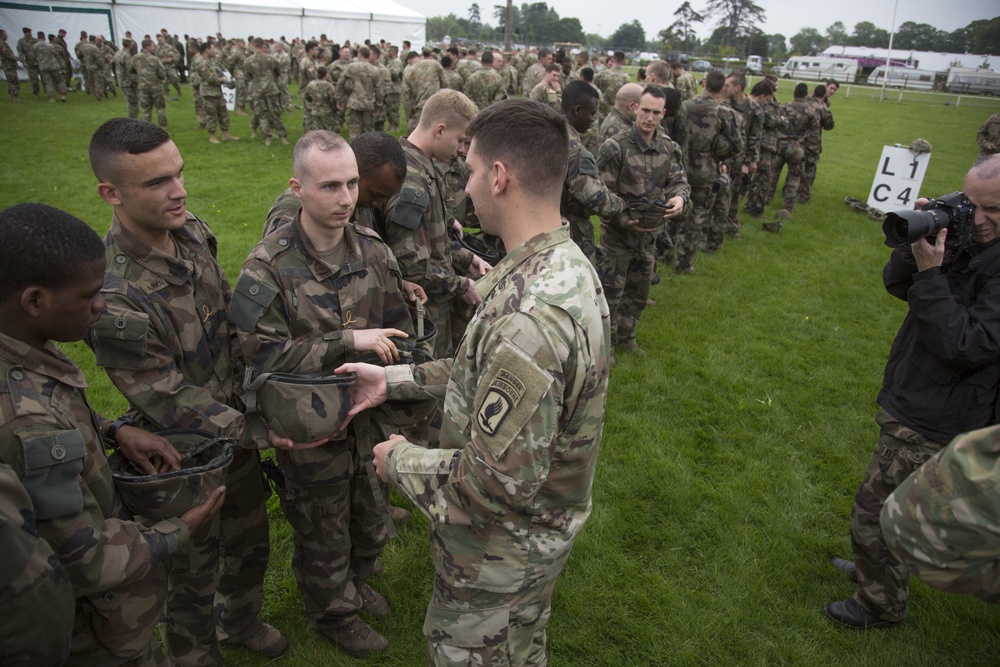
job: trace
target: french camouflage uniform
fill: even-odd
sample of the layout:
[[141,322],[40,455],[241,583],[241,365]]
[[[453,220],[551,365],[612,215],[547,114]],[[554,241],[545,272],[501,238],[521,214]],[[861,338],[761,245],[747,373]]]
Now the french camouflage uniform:
[[635,346],[638,321],[646,305],[655,263],[654,233],[628,231],[623,225],[630,219],[640,220],[640,227],[658,227],[663,224],[663,205],[675,196],[681,196],[686,207],[691,197],[691,190],[686,179],[682,155],[678,147],[657,128],[648,144],[639,134],[635,126],[603,143],[597,157],[597,167],[601,177],[608,189],[623,199],[629,210],[623,214],[602,219],[599,260],[599,271],[611,315],[611,341],[613,345]]
[[398,262],[403,278],[421,285],[427,294],[426,317],[434,322],[437,332],[433,350],[428,350],[437,358],[449,357],[452,350],[452,310],[462,303],[460,298],[468,289],[468,279],[463,277],[472,260],[471,252],[465,251],[454,252],[451,248],[449,231],[450,221],[447,211],[447,188],[440,172],[423,152],[404,137],[399,140],[403,148],[407,164],[407,174],[401,191],[392,197],[386,207],[389,222],[386,226],[384,238],[391,248]]
[[686,154],[688,141],[688,137],[690,129],[687,114],[687,109],[682,103],[673,115],[665,115],[661,121],[661,128],[667,135],[681,150],[682,154]]
[[[359,357],[353,346],[355,329],[398,327],[412,336],[413,331],[397,268],[391,252],[373,231],[351,225],[344,229],[345,258],[338,267],[325,261],[302,231],[298,213],[292,223],[277,228],[258,244],[245,262],[234,296],[233,316],[247,361],[257,373],[279,372],[305,374],[331,370]],[[292,566],[309,623],[320,630],[337,630],[358,614],[363,602],[358,591],[365,583],[388,537],[387,516],[381,492],[375,494],[362,457],[371,455],[375,433],[371,417],[365,412],[354,418],[343,437],[311,450],[276,451],[276,459],[284,476],[284,486],[277,487],[281,507],[294,532]]]
[[684,101],[692,99],[699,95],[698,84],[693,75],[689,72],[685,70],[680,77],[676,77],[674,81],[674,86],[681,94]]
[[435,583],[424,624],[430,665],[546,665],[546,631],[554,585],[591,510],[591,489],[603,425],[610,355],[608,310],[596,272],[563,227],[540,233],[506,256],[475,287],[483,300],[455,357],[412,367],[400,366],[387,368],[388,397],[402,399],[432,396],[443,398],[443,426],[439,449],[427,449],[405,441],[395,443],[386,454],[385,471],[392,483],[430,519],[430,552],[435,568]]
[[160,630],[172,661],[178,665],[223,665],[219,641],[244,641],[254,629],[263,601],[263,580],[269,554],[269,534],[264,483],[259,470],[257,444],[248,431],[240,392],[244,367],[241,347],[229,319],[231,291],[216,257],[218,241],[204,222],[189,212],[185,226],[171,233],[177,257],[152,248],[123,227],[115,215],[106,239],[108,266],[103,290],[108,306],[90,340],[97,360],[130,404],[129,416],[149,430],[198,429],[237,441],[225,483],[227,488],[224,504],[210,531],[179,551],[169,562],[170,593]]
[[615,108],[613,106],[611,110],[601,123],[597,138],[598,149],[609,138],[622,132],[629,130],[634,125],[634,121],[630,119]]
[[799,186],[805,166],[805,145],[809,135],[820,131],[820,119],[807,99],[797,99],[783,105],[783,114],[787,121],[786,128],[780,134],[778,155],[774,168],[775,183],[780,177],[782,166],[789,165],[782,191],[783,208],[790,212],[794,210],[798,195]]
[[724,227],[729,234],[737,234],[741,226],[738,213],[741,200],[747,194],[756,173],[741,174],[742,165],[749,167],[759,165],[761,137],[763,128],[763,111],[759,105],[748,96],[740,105],[731,100],[729,105],[734,111],[742,133],[744,149],[733,161],[732,183],[727,222]]
[[129,47],[125,46],[116,53],[114,61],[115,69],[118,73],[119,84],[123,91],[127,106],[127,114],[129,118],[138,119],[139,115],[138,88],[138,82],[135,73],[131,71],[129,66],[133,55]]
[[172,84],[175,89],[179,97],[181,92],[176,65],[178,54],[176,48],[167,42],[158,43],[155,49],[155,54],[164,66],[167,78],[164,84],[163,92],[166,97],[169,93],[169,89]]
[[166,79],[166,72],[163,65],[156,56],[140,50],[132,59],[129,66],[129,72],[135,76],[138,82],[139,102],[143,120],[151,121],[152,111],[155,107],[157,114],[157,122],[162,127],[167,126],[167,119],[163,94],[163,86]]
[[[602,142],[599,138],[604,119],[598,111],[595,115],[592,123],[588,130],[580,137],[585,148],[596,155]],[[592,82],[588,82],[592,89],[596,91],[598,95],[599,107],[604,95],[600,91]],[[622,127],[619,131],[627,128]],[[616,134],[616,131],[611,134]]]
[[62,65],[61,50],[55,44],[38,40],[32,48],[32,52],[36,59],[37,66],[45,93],[51,101],[57,92],[64,100],[67,92]]
[[833,130],[835,125],[832,113],[822,99],[810,96],[806,98],[815,110],[819,120],[819,129],[815,132],[808,134],[803,144],[805,151],[804,165],[798,193],[798,203],[808,204],[811,200],[811,189],[815,179],[817,166],[822,152],[822,132]]
[[28,73],[33,95],[39,95],[39,76],[37,64],[32,48],[36,41],[31,35],[26,35],[17,42],[16,48],[19,59],[23,62]]
[[69,578],[77,600],[69,665],[167,665],[153,630],[167,596],[166,560],[188,542],[189,530],[181,518],[166,519],[148,527],[127,519],[128,515],[114,486],[99,427],[105,424],[91,409],[84,394],[87,383],[82,372],[50,342],[40,350],[0,333],[0,462],[11,467],[32,499],[37,536],[49,544]]
[[762,216],[767,203],[773,198],[777,182],[775,167],[779,145],[779,133],[787,127],[787,122],[783,114],[781,104],[771,97],[762,105],[763,117],[760,151],[757,172],[754,177],[751,188],[744,206],[744,211],[753,216]]
[[3,648],[3,661],[8,664],[62,665],[68,657],[74,624],[75,598],[71,582],[49,544],[38,536],[33,503],[21,480],[9,464],[0,464],[0,605],[5,615],[0,627],[0,644]]
[[[259,123],[260,131],[263,137],[270,138],[273,130],[281,138],[287,138],[287,132],[281,120],[282,104],[277,82],[281,74],[277,61],[269,54],[259,51],[245,60],[243,70],[247,94],[255,120]],[[239,81],[236,88],[239,89]]]
[[597,252],[594,234],[594,226],[590,216],[596,215],[602,218],[611,218],[623,213],[625,206],[623,200],[609,190],[599,175],[595,156],[583,146],[580,136],[576,129],[568,125],[569,149],[568,168],[562,191],[559,214],[569,222],[571,238],[580,248],[588,259],[596,266]]
[[956,594],[971,594],[993,604],[1000,604],[1000,578],[997,563],[1000,552],[1000,507],[997,502],[998,462],[1000,455],[1000,427],[995,426],[959,436],[947,447],[931,458],[899,485],[888,498],[881,512],[880,523],[887,546],[901,563],[932,587]]
[[227,78],[220,66],[213,60],[200,55],[194,60],[197,77],[199,96],[201,103],[201,110],[205,128],[212,134],[216,131],[217,125],[224,132],[228,132],[230,125],[229,113],[222,91],[222,84],[226,82]]
[[198,53],[191,58],[189,73],[189,81],[191,88],[195,112],[201,128],[207,128],[208,122],[204,101],[201,96],[200,88],[201,78],[199,71],[204,67],[204,63],[209,60],[199,53]]
[[990,155],[1000,152],[1000,112],[990,116],[983,124],[977,132],[977,143],[980,151],[978,157],[981,159]]
[[470,75],[469,79],[465,86],[464,94],[476,104],[478,109],[484,109],[493,103],[507,99],[507,94],[503,78],[495,69],[484,67]]
[[18,57],[10,46],[7,41],[0,40],[0,61],[5,75],[8,93],[12,101],[19,101],[20,89],[20,83],[18,73]]
[[304,111],[303,116],[303,129],[305,133],[314,130],[327,130],[337,133],[340,129],[336,122],[336,109],[337,101],[335,88],[330,82],[322,79],[313,79],[301,91],[300,95],[302,99]]
[[562,92],[551,87],[544,81],[535,85],[528,96],[528,99],[536,100],[548,105],[556,111],[561,111],[561,106]]
[[404,63],[398,58],[388,60],[386,66],[390,74],[390,81],[385,94],[384,100],[385,114],[388,131],[392,133],[398,132],[399,128],[400,112],[400,101],[402,81],[404,72]]
[[366,61],[352,62],[345,68],[338,81],[336,91],[337,99],[344,102],[350,141],[361,133],[374,130],[376,118],[381,117],[385,86],[381,73],[374,65]]
[[423,59],[414,63],[404,71],[403,78],[402,96],[403,106],[407,116],[407,126],[409,132],[417,127],[424,104],[436,91],[446,87],[446,82],[443,68],[437,60]]
[[602,91],[603,96],[599,110],[602,115],[606,115],[610,113],[614,105],[617,93],[620,88],[631,80],[629,74],[619,67],[607,68],[595,74],[593,84]]

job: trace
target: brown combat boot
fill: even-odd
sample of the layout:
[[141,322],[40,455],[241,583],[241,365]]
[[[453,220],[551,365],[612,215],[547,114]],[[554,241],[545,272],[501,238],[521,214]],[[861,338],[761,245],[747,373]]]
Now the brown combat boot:
[[287,637],[274,627],[258,619],[257,624],[249,638],[241,642],[232,642],[223,640],[223,644],[241,644],[247,648],[263,656],[271,658],[281,655],[287,648],[289,642]]
[[322,635],[335,642],[345,651],[355,657],[364,657],[372,653],[382,653],[388,648],[388,642],[386,638],[367,624],[358,616],[353,616],[334,628],[320,627],[316,628]]
[[387,599],[381,594],[372,588],[368,583],[364,583],[359,587],[358,591],[362,599],[362,610],[368,613],[375,618],[382,618],[388,615],[391,608]]

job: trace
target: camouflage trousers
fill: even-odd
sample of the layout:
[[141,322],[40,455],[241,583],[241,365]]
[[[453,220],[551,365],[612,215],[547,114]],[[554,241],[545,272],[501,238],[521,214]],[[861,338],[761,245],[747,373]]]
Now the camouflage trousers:
[[192,94],[194,107],[196,116],[199,122],[199,126],[203,128],[207,127],[207,121],[204,102],[202,96],[198,90],[198,86],[192,86]]
[[311,450],[277,452],[277,459],[285,477],[285,489],[279,489],[279,501],[289,524],[294,531],[292,569],[302,597],[305,616],[313,627],[334,628],[360,612],[362,600],[358,590],[370,577],[375,560],[387,541],[388,532],[363,461],[362,455],[353,439],[349,441],[333,442]]
[[125,98],[127,107],[127,114],[129,118],[135,119],[139,119],[139,106],[138,91],[136,87],[132,86],[122,87],[123,94]]
[[436,576],[432,599],[426,614],[423,630],[428,646],[428,664],[434,667],[464,667],[468,665],[487,667],[504,667],[510,665],[541,667],[547,665],[546,629],[551,613],[551,601],[556,579],[543,580],[530,587],[511,593],[500,593],[452,586]]
[[346,117],[349,136],[349,140],[353,141],[358,135],[375,129],[375,116],[377,112],[372,110],[347,109],[346,113]]
[[383,103],[384,107],[386,125],[388,131],[393,133],[398,132],[400,123],[400,93],[389,93],[385,95]]
[[81,76],[83,81],[84,91],[93,95],[94,88],[94,84],[92,76],[93,72],[90,68],[85,67],[81,65],[80,70]]
[[593,223],[589,217],[573,215],[568,215],[570,234],[571,238],[580,248],[590,261],[596,267],[597,249],[595,239],[595,232]]
[[101,100],[107,95],[108,83],[104,68],[89,68],[89,85],[88,90],[97,100]]
[[163,86],[163,93],[165,97],[169,95],[171,84],[176,91],[178,96],[180,96],[181,92],[178,73],[175,67],[171,65],[165,65],[166,75],[166,79]]
[[40,80],[39,71],[37,65],[26,65],[26,69],[28,73],[33,95],[38,95],[40,88]]
[[804,161],[792,162],[788,162],[784,157],[783,152],[779,152],[773,164],[773,169],[775,188],[780,177],[782,169],[787,164],[787,172],[784,185],[781,192],[783,203],[783,208],[790,212],[794,211],[795,206],[797,199],[800,182],[804,168]]
[[334,116],[330,114],[315,115],[306,113],[303,117],[303,129],[304,133],[316,130],[327,130],[336,133]]
[[151,122],[152,110],[155,108],[157,115],[157,122],[162,127],[166,127],[167,123],[167,119],[162,89],[155,86],[140,86],[138,92],[140,109],[143,121]]
[[802,174],[797,195],[797,199],[798,203],[807,204],[811,202],[811,191],[816,175],[817,166],[820,159],[820,154],[807,151],[805,157]]
[[883,411],[875,418],[882,429],[864,478],[857,491],[851,514],[850,527],[853,555],[858,577],[858,590],[853,598],[866,610],[884,620],[899,621],[905,617],[909,595],[908,570],[888,550],[880,524],[880,513],[891,493],[915,470],[940,450],[943,446],[900,424],[895,418]]
[[229,115],[224,96],[203,96],[201,99],[202,102],[205,125],[210,134],[214,134],[217,127],[223,132],[228,132],[229,128]]
[[605,293],[610,313],[612,346],[635,343],[638,322],[646,305],[655,264],[655,242],[653,233],[635,233],[602,222],[598,271]]
[[169,570],[170,592],[160,627],[162,636],[172,662],[178,666],[224,665],[224,660],[219,647],[220,640],[241,641],[252,631],[263,602],[263,582],[269,554],[269,531],[265,501],[264,486],[258,464],[259,456],[256,450],[237,449],[226,480],[227,492],[223,507],[207,535],[190,543],[171,556]]
[[774,165],[777,157],[775,153],[762,149],[760,153],[757,172],[754,176],[753,183],[744,205],[744,212],[752,216],[762,216],[766,206],[774,197],[777,181],[774,175]]
[[[261,134],[264,138],[270,138],[274,132],[281,138],[287,137],[287,132],[280,118],[281,112],[280,99],[277,95],[256,97],[250,100],[251,112],[253,116],[252,120],[259,126]],[[237,109],[241,108],[237,104]]]
[[238,74],[232,74],[236,84],[235,90],[234,111],[244,111],[247,104],[247,96],[246,85],[244,76],[242,72]]
[[56,70],[41,70],[40,74],[45,93],[52,100],[57,92],[60,96],[65,97],[67,90],[63,77],[63,73],[61,69]]
[[675,242],[677,261],[675,270],[679,273],[686,271],[693,267],[694,258],[699,248],[704,232],[706,224],[712,212],[718,193],[713,184],[702,186],[692,186],[691,197],[691,209],[689,213],[669,221],[668,228]]
[[16,67],[9,67],[5,66],[4,71],[6,79],[7,89],[11,101],[19,99],[20,93],[20,83]]
[[706,249],[712,251],[719,249],[723,244],[725,237],[725,233],[729,224],[729,216],[732,184],[727,175],[720,175],[717,181],[718,189],[709,215],[703,227],[703,232]]

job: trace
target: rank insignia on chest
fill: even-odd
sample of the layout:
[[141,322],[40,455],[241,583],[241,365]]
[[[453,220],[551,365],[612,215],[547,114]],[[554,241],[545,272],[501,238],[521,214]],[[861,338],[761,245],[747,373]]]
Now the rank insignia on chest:
[[504,420],[519,402],[524,391],[524,385],[517,377],[505,370],[501,369],[491,383],[489,389],[482,402],[477,415],[480,428],[488,435],[492,436],[496,434]]

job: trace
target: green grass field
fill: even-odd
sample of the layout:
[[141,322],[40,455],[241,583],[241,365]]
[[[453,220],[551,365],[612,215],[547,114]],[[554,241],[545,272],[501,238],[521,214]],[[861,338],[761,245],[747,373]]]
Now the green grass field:
[[[853,496],[877,436],[875,397],[891,341],[907,307],[881,287],[881,269],[888,255],[879,224],[843,205],[845,194],[866,199],[882,146],[926,137],[934,147],[922,194],[930,197],[960,189],[964,173],[976,155],[976,128],[998,108],[874,102],[866,95],[833,98],[836,129],[827,134],[812,205],[801,207],[779,236],[767,234],[752,223],[714,255],[696,258],[697,273],[679,278],[666,270],[640,325],[641,354],[622,356],[612,374],[604,439],[593,495],[594,512],[557,587],[548,633],[554,666],[767,665],[949,666],[996,665],[1000,659],[1000,612],[976,599],[948,596],[915,581],[908,620],[900,628],[857,633],[836,628],[823,616],[823,604],[852,594],[851,581],[826,563],[829,555],[849,555],[848,519]],[[98,197],[85,153],[90,135],[104,119],[125,113],[124,99],[99,104],[77,92],[66,105],[45,103],[22,88],[23,104],[0,100],[0,206],[35,200],[69,210],[104,234],[112,212]],[[270,203],[287,185],[292,148],[249,140],[248,117],[232,117],[239,143],[212,147],[195,122],[189,89],[180,102],[168,102],[169,129],[187,163],[188,208],[210,222],[220,239],[222,264],[232,281],[258,236]],[[416,515],[382,554],[387,572],[372,583],[392,601],[393,614],[374,625],[389,638],[390,650],[369,664],[410,666],[424,663],[422,620],[432,581],[424,517]],[[290,531],[271,498],[272,551],[263,617],[290,635],[291,649],[274,665],[359,665],[307,627],[290,567]],[[84,346],[67,346],[91,379],[91,401],[103,414],[118,415],[125,407]],[[267,662],[241,649],[226,651],[231,665],[258,665]],[[301,134],[301,111],[284,116],[292,142]],[[793,88],[784,81],[779,97],[787,101]]]

